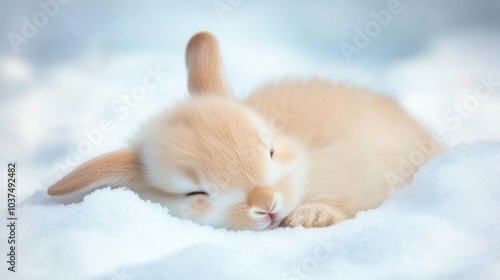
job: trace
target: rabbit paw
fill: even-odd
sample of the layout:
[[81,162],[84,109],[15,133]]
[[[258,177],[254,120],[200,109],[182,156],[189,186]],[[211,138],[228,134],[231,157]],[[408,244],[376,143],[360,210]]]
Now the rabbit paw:
[[321,203],[306,203],[301,205],[293,212],[283,221],[282,226],[293,227],[302,226],[306,228],[319,227],[326,227],[332,225],[341,221],[346,218],[344,214],[340,211],[328,205]]

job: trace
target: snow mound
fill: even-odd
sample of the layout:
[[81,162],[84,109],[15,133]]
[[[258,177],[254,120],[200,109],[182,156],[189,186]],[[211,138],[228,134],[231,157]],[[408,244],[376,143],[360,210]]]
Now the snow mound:
[[[134,193],[125,189],[103,189],[86,196],[83,202],[69,205],[44,204],[30,198],[18,206],[18,261],[16,274],[0,269],[0,279],[229,279],[500,279],[500,143],[482,143],[458,146],[432,161],[422,168],[411,185],[405,188],[377,209],[360,213],[355,218],[331,227],[318,229],[284,228],[263,232],[235,232],[196,225],[170,216],[167,209],[157,204],[142,200]],[[0,248],[5,253],[7,243],[2,241]],[[0,240],[5,240],[7,234],[2,229]],[[1,218],[4,222],[6,213],[1,213]]]

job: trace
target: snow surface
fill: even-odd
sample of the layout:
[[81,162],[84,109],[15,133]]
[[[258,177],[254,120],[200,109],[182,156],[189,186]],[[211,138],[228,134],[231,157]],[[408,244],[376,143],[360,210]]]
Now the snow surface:
[[[460,146],[433,160],[422,168],[411,185],[403,189],[377,209],[359,213],[356,218],[331,227],[318,229],[286,228],[262,232],[239,231],[235,232],[203,226],[170,216],[167,209],[153,203],[141,200],[135,193],[125,189],[103,189],[86,196],[82,203],[68,205],[40,204],[27,200],[18,207],[19,223],[19,268],[16,279],[175,279],[246,279],[500,279],[500,143],[485,142]],[[0,279],[15,279],[2,268]],[[2,242],[0,248],[4,251],[6,244]]]

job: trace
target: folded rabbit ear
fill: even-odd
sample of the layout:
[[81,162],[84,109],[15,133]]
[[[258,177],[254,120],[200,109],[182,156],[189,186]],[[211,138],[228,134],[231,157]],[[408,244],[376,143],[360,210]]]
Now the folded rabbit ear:
[[188,44],[186,52],[186,61],[188,72],[188,87],[191,94],[196,95],[200,94],[228,97],[231,95],[227,84],[224,78],[222,66],[222,60],[220,54],[218,42],[214,36],[206,32],[200,32],[192,37]]
[[65,195],[85,189],[89,190],[107,186],[116,187],[122,186],[131,187],[140,185],[145,183],[142,165],[136,152],[132,150],[126,149],[108,153],[90,160],[86,162],[54,184],[48,189],[47,193],[52,196],[60,196]]

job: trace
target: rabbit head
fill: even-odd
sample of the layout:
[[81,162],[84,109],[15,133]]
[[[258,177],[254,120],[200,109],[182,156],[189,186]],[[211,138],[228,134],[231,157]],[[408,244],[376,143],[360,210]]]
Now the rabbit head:
[[138,193],[141,197],[158,202],[167,207],[173,216],[189,219],[200,224],[231,229],[265,230],[275,227],[300,204],[307,169],[305,148],[294,139],[273,130],[272,125],[255,111],[232,97],[228,86],[223,78],[220,55],[217,41],[211,34],[203,32],[196,35],[189,42],[186,54],[186,61],[189,75],[188,84],[192,98],[178,105],[145,125],[130,149],[113,152],[88,161],[49,188],[48,193],[55,196],[68,194],[83,189],[90,189],[105,186],[126,186]]

